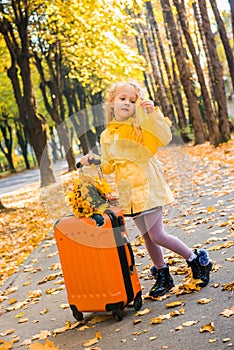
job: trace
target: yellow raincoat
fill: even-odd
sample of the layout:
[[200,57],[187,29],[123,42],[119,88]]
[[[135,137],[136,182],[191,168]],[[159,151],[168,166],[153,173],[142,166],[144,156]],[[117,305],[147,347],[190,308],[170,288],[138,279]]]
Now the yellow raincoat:
[[137,127],[133,126],[134,122],[134,117],[130,118],[124,122],[112,121],[101,135],[102,164],[101,167],[104,174],[110,174],[114,172],[119,196],[119,204],[125,215],[132,215],[168,204],[174,200],[173,196],[164,179],[156,158],[158,147],[167,145],[171,141],[170,120],[164,117],[160,110],[156,107],[154,112],[150,114],[146,114],[141,106],[137,102],[136,107],[136,120],[138,120]]

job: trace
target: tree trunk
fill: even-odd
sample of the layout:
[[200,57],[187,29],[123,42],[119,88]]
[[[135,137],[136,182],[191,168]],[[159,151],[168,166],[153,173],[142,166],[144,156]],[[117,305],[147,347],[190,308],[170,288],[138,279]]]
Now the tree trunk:
[[[145,3],[149,18],[149,20],[156,33],[162,58],[167,75],[171,93],[173,101],[176,111],[179,124],[179,125],[181,129],[185,128],[185,118],[184,111],[180,104],[178,93],[176,90],[176,86],[170,71],[170,69],[167,58],[165,52],[163,43],[157,23],[154,15],[151,1],[148,1]],[[180,119],[179,116],[184,116]]]
[[210,101],[210,97],[207,89],[205,79],[199,58],[197,55],[195,45],[194,47],[193,41],[189,32],[187,20],[186,11],[183,1],[181,2],[178,0],[173,0],[176,7],[183,32],[189,49],[192,56],[193,61],[196,71],[201,90],[204,105],[207,121],[209,133],[209,137],[210,141],[213,145],[218,146],[222,139],[216,120]]
[[0,210],[3,210],[7,208],[3,205],[1,198],[0,201]]
[[[34,52],[34,56],[36,64],[37,69],[40,75],[41,80],[40,87],[43,97],[45,106],[47,110],[55,124],[57,130],[60,143],[63,147],[65,152],[65,157],[68,164],[68,171],[76,170],[76,163],[74,153],[72,147],[69,129],[66,127],[66,123],[64,121],[64,106],[61,94],[61,87],[58,83],[61,73],[59,73],[54,69],[52,60],[48,51],[46,60],[49,70],[50,80],[46,80],[41,60],[36,52]],[[47,94],[46,85],[49,89],[52,103],[52,106],[50,103]],[[59,66],[59,63],[56,64]]]
[[84,154],[88,153],[90,149],[89,144],[89,130],[91,129],[89,123],[88,116],[88,112],[86,106],[86,95],[83,87],[77,80],[76,91],[79,102],[79,110],[77,114],[76,112],[76,118],[78,118],[79,122],[79,130],[77,130],[77,134],[80,140],[82,149]]
[[26,168],[26,169],[30,169],[30,164],[28,158],[28,141],[25,132],[24,128],[18,123],[16,122],[15,121],[16,133],[19,145],[21,149],[25,164]]
[[141,29],[144,36],[145,41],[148,53],[150,59],[150,63],[152,68],[153,75],[159,98],[163,114],[168,117],[172,120],[170,104],[168,98],[166,94],[165,88],[163,84],[161,75],[159,70],[156,53],[154,47],[152,39],[152,36],[148,28],[143,24],[141,24]]
[[8,116],[3,113],[2,112],[2,116],[4,119],[3,123],[4,124],[0,125],[0,129],[4,140],[5,146],[6,147],[2,146],[2,145],[0,141],[0,148],[7,160],[10,170],[11,173],[15,173],[16,171],[15,167],[14,166],[12,155],[13,138],[12,131],[12,127],[8,124],[7,119]]
[[95,94],[90,94],[91,110],[92,110],[93,120],[93,125],[95,129],[96,133],[96,135],[90,128],[88,131],[88,137],[89,143],[92,148],[94,153],[99,154],[99,148],[97,147],[97,143],[100,144],[100,136],[103,131],[104,131],[105,127],[105,112],[103,106],[103,100],[102,91],[99,92]]
[[207,138],[202,119],[201,113],[198,104],[198,99],[196,95],[192,81],[192,75],[184,55],[184,51],[182,46],[180,38],[173,15],[169,0],[160,0],[163,11],[164,20],[168,24],[168,28],[175,54],[176,61],[178,66],[181,82],[183,86],[185,94],[187,98],[189,110],[192,120],[195,140],[195,144],[200,144],[205,142]]
[[207,45],[206,39],[203,28],[201,15],[199,11],[199,9],[195,0],[192,4],[194,13],[194,16],[197,22],[198,27],[202,43],[203,48],[205,53],[208,69],[209,77],[209,88],[212,96],[211,101],[215,114],[219,113],[217,112],[217,106],[215,102],[215,88],[216,90],[213,68],[211,62],[211,57],[210,57]]
[[234,55],[233,55],[231,46],[226,32],[224,24],[219,12],[217,5],[216,0],[210,0],[210,3],[215,16],[219,32],[224,48],[228,64],[232,83],[232,89],[234,92]]
[[[155,104],[159,105],[159,101],[151,74],[147,74],[144,72],[143,72],[145,84],[148,92],[149,97]],[[136,41],[139,54],[143,56],[146,62],[147,66],[150,64],[145,50],[143,39],[140,35],[138,36],[138,35],[134,38],[136,38]],[[139,35],[141,32],[141,31],[138,25],[137,31],[139,32]],[[148,81],[149,79],[149,83]]]
[[234,45],[234,0],[228,0],[230,5],[231,11],[232,25],[233,39],[233,47]]
[[[34,150],[37,160],[38,165],[40,166],[41,186],[45,186],[50,184],[56,182],[52,166],[52,162],[47,144],[48,139],[46,122],[44,118],[37,113],[36,103],[33,90],[29,58],[30,56],[29,48],[28,27],[29,8],[26,2],[23,3],[18,0],[12,0],[12,5],[14,13],[14,17],[15,23],[11,23],[9,19],[6,15],[7,11],[3,4],[0,4],[0,10],[3,16],[0,22],[0,31],[3,35],[7,46],[11,56],[11,66],[8,70],[8,76],[10,77],[19,111],[20,120],[24,126],[28,138]],[[21,83],[19,80],[19,75],[17,74],[16,61],[20,69]],[[12,25],[14,24],[18,31],[18,35],[14,36],[15,30]]]
[[[170,55],[171,65],[172,75],[172,79],[174,83],[175,92],[178,98],[179,102],[179,107],[182,112],[182,113],[178,115],[178,123],[181,130],[183,130],[183,128],[187,126],[187,121],[183,102],[182,93],[183,87],[180,82],[178,77],[177,70],[174,58],[174,54],[170,39],[170,37],[167,25],[165,22],[165,31],[169,49]],[[185,135],[183,131],[182,132],[182,138],[185,137],[187,141],[187,135]]]
[[211,63],[213,70],[215,81],[215,95],[217,103],[218,108],[219,128],[222,135],[222,142],[227,142],[230,138],[230,132],[228,120],[227,102],[226,99],[225,90],[222,71],[222,67],[217,53],[215,40],[211,28],[210,21],[209,19],[205,0],[198,0],[200,10],[202,17],[202,23],[207,44],[208,51],[211,58]]

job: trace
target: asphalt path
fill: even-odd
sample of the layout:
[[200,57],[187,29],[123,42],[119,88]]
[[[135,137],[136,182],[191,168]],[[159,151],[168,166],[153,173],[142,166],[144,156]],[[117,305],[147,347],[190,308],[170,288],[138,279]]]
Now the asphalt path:
[[[0,198],[1,198],[7,195],[20,189],[25,186],[32,184],[38,184],[39,186],[40,180],[40,172],[39,167],[35,169],[25,170],[25,171],[18,173],[12,174],[7,177],[0,179]],[[54,168],[55,176],[59,176],[67,170],[67,163],[65,160],[61,160],[54,163]]]

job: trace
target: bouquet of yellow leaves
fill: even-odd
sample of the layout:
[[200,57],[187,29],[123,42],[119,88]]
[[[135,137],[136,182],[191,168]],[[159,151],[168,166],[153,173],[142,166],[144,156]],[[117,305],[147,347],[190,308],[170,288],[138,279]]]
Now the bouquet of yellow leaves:
[[107,181],[99,176],[95,175],[95,176],[87,174],[80,172],[79,177],[76,181],[71,192],[68,193],[67,196],[69,203],[75,216],[79,218],[84,216],[89,217],[95,214],[102,214],[107,209],[108,205],[106,195],[113,191]]

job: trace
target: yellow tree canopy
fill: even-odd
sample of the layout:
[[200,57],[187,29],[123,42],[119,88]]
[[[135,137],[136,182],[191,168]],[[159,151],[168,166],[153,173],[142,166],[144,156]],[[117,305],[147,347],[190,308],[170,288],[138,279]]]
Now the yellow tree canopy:
[[94,0],[80,0],[82,1],[70,0],[65,1],[59,0],[54,1],[48,0],[44,1],[39,0],[31,2],[37,14],[34,18],[34,25],[37,21],[36,29],[33,34],[33,38],[34,42],[43,42],[46,52],[46,43],[50,45],[55,44],[59,41],[61,46],[63,63],[70,68],[70,74],[75,77],[84,85],[89,85],[93,93],[102,90],[113,81],[128,78],[133,78],[142,79],[140,71],[144,69],[145,62],[142,57],[138,55],[136,47],[132,43],[136,34],[132,26],[133,20],[126,10],[127,2],[123,3],[114,1]]

